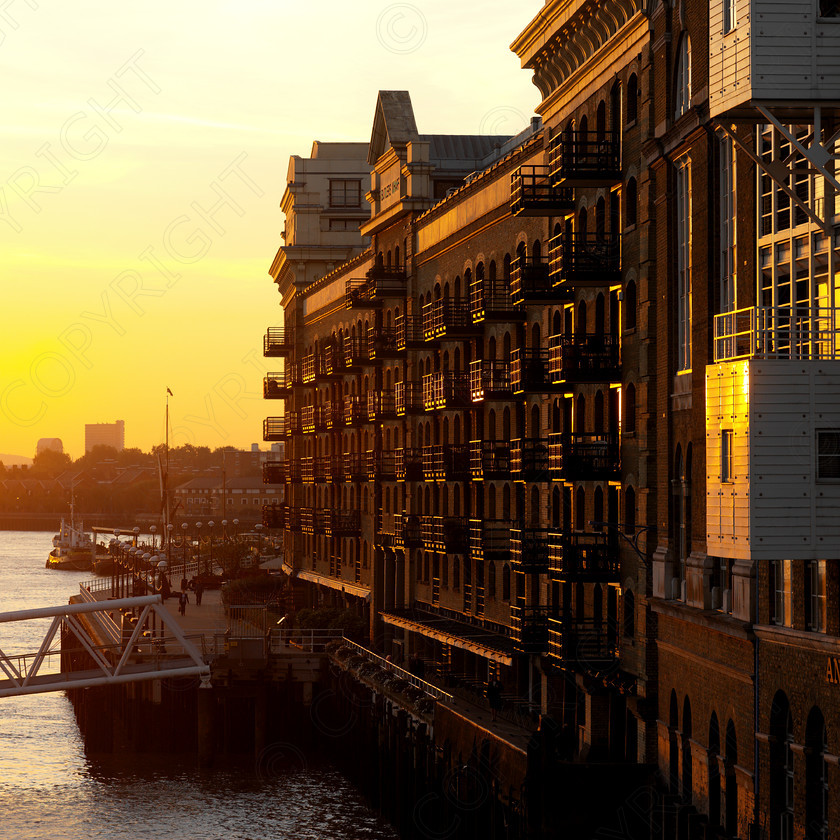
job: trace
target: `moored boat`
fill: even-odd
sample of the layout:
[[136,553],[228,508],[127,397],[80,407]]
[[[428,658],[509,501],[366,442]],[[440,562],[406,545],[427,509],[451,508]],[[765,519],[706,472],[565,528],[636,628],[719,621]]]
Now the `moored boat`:
[[59,533],[53,538],[53,548],[46,561],[46,568],[58,570],[81,571],[88,571],[92,569],[96,552],[96,545],[93,539],[85,533],[82,524],[77,528],[71,515],[71,520],[68,524],[62,517]]

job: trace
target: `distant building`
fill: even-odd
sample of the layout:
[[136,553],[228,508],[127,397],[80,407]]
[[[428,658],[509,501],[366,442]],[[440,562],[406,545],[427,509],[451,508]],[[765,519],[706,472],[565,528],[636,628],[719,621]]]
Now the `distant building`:
[[36,447],[36,453],[40,454],[45,451],[54,451],[59,453],[63,453],[63,441],[59,438],[43,438],[38,440]]
[[121,452],[125,446],[125,424],[122,419],[112,423],[85,424],[85,451],[89,453],[95,446],[109,446]]
[[179,516],[193,517],[216,518],[219,525],[223,519],[258,520],[262,517],[262,506],[281,502],[284,497],[284,488],[265,487],[260,476],[233,477],[229,476],[224,483],[220,475],[197,477],[175,488],[174,496],[178,503],[172,521],[179,521]]

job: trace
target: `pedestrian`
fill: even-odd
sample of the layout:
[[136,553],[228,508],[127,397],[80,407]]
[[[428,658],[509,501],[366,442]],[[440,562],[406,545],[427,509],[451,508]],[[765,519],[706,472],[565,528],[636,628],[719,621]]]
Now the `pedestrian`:
[[487,686],[487,696],[491,711],[491,716],[492,722],[496,722],[498,710],[501,708],[502,700],[501,696],[502,688],[501,682],[495,674]]
[[179,613],[183,616],[185,616],[186,606],[188,603],[188,596],[186,592],[182,592],[179,597]]
[[195,602],[196,606],[200,606],[202,602],[202,598],[204,587],[203,583],[200,579],[195,582]]

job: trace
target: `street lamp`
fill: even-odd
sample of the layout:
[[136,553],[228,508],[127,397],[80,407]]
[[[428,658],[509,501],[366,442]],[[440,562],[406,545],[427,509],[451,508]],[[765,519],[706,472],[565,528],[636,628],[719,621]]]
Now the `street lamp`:
[[135,526],[132,530],[132,531],[134,535],[134,545],[137,546],[137,542],[139,537],[140,531],[140,530],[139,526]]
[[223,540],[227,540],[227,529],[228,521],[227,519],[223,519],[221,525],[222,523],[223,531]]
[[234,533],[234,538],[238,538],[238,529],[239,521],[238,517],[233,519]]
[[149,529],[152,537],[152,551],[155,551],[156,527],[155,525],[151,525]]
[[209,561],[208,574],[213,574],[213,559],[212,555],[213,541],[213,532],[212,530],[215,524],[213,520],[208,521],[208,526],[210,530],[209,539]]
[[167,533],[167,551],[168,565],[172,566],[171,565],[172,558],[171,557],[172,539],[172,535],[174,530],[174,526],[172,523],[168,523],[166,527]]
[[254,527],[258,534],[258,541],[257,562],[259,563],[262,551],[262,536],[263,524],[256,524]]
[[182,575],[181,574],[182,581],[186,576],[187,548],[187,530],[189,526],[187,522],[183,522],[181,526],[183,533],[183,552]]

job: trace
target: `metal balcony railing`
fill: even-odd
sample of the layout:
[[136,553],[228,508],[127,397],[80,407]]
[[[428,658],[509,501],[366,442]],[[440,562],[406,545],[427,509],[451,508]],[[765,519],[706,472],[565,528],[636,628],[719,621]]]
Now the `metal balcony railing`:
[[548,555],[549,567],[552,577],[562,580],[605,583],[620,582],[620,555],[617,535],[612,532],[572,532],[570,533],[551,533],[548,537]]
[[265,375],[264,380],[264,399],[284,399],[290,396],[292,391],[292,383],[290,378],[286,372],[272,372]]
[[310,353],[303,357],[301,364],[301,380],[303,384],[309,384],[315,381],[315,353]]
[[532,527],[528,528],[512,529],[511,534],[511,565],[518,571],[530,574],[544,574],[548,572],[549,566],[549,551],[548,542],[549,532],[547,528]]
[[548,627],[549,613],[547,607],[535,606],[526,606],[518,604],[512,604],[510,610],[510,623],[511,637],[515,649],[521,653],[541,653],[547,651],[549,638]]
[[545,165],[520,166],[511,176],[511,211],[513,215],[535,216],[550,215],[561,215],[574,209],[574,192],[571,188],[555,186],[549,177],[549,166]]
[[620,341],[617,336],[610,334],[556,335],[549,338],[548,364],[550,381],[557,385],[568,383],[610,382],[619,381],[621,377]]
[[263,420],[263,441],[279,441],[285,439],[285,424],[286,416],[282,417],[268,417]]
[[498,479],[509,479],[511,474],[511,455],[509,442],[502,442],[478,440],[470,442],[470,469],[473,480]]
[[377,305],[381,305],[381,301],[377,300],[375,294],[375,284],[369,279],[350,279],[346,281],[345,290],[345,307],[348,309],[369,309],[373,308]]
[[549,242],[550,278],[554,287],[571,289],[589,287],[599,287],[612,285],[621,281],[621,239],[619,234],[591,233],[571,233],[563,232],[553,237]]
[[840,359],[840,308],[799,305],[775,307],[750,307],[714,316],[714,362],[721,362],[752,358],[759,359],[828,360]]
[[358,395],[347,395],[344,399],[344,420],[346,425],[357,425],[368,422],[368,416],[367,407],[363,402],[362,397]]
[[621,150],[620,133],[616,131],[603,132],[574,130],[560,133],[553,137],[549,147],[549,166],[551,183],[558,186],[575,187],[609,186],[621,182]]
[[328,378],[339,378],[345,373],[344,348],[334,344],[328,344],[322,351],[324,376]]
[[262,507],[262,521],[263,527],[273,529],[281,529],[285,528],[285,508],[276,502],[271,504],[264,504]]
[[470,554],[475,559],[484,559],[505,560],[509,556],[511,549],[512,520],[470,519]]
[[404,282],[407,277],[406,265],[402,264],[387,264],[383,262],[376,262],[372,268],[367,271],[366,276],[377,283],[377,291],[380,285],[385,286],[393,286],[395,291],[404,291]]
[[511,386],[510,363],[504,361],[488,360],[471,361],[470,368],[470,394],[473,402],[480,402],[486,399],[509,399],[513,393]]
[[555,288],[552,283],[549,274],[549,264],[541,258],[536,258],[529,255],[519,255],[513,261],[512,265],[510,287],[511,301],[516,306],[528,303],[552,303],[570,300],[572,296],[566,290]]
[[278,460],[274,461],[267,461],[262,464],[263,483],[268,484],[285,484],[287,479],[286,460]]
[[422,450],[423,470],[425,480],[450,481],[464,481],[470,479],[469,454],[469,446],[464,444],[425,445]]
[[549,371],[549,354],[547,350],[537,349],[518,348],[511,351],[510,374],[511,388],[514,394],[527,393],[544,393],[556,390],[556,386],[551,379]]
[[469,374],[464,372],[439,371],[423,375],[423,403],[426,411],[444,408],[452,408],[465,407],[471,404],[469,382]]
[[523,319],[525,314],[523,308],[512,301],[509,281],[502,279],[475,278],[470,284],[470,306],[473,323],[480,323],[486,320],[507,321],[517,321]]
[[398,547],[409,548],[415,548],[422,545],[422,539],[420,517],[416,515],[403,513],[395,514],[395,543]]
[[367,405],[368,419],[373,422],[376,422],[387,419],[393,419],[397,417],[396,403],[394,391],[390,390],[386,391],[369,391],[367,395]]
[[620,478],[620,447],[617,433],[586,433],[576,434],[552,433],[549,437],[549,467],[552,477],[565,480],[608,480]]
[[340,428],[344,426],[344,414],[343,405],[337,402],[329,401],[323,404],[323,409],[324,425],[327,430]]
[[422,316],[416,315],[398,315],[395,319],[395,328],[397,336],[397,349],[403,351],[407,349],[416,349],[425,345],[425,339]]
[[268,328],[264,338],[264,357],[283,357],[289,355],[294,350],[294,332],[290,330],[288,334],[283,327],[277,327],[273,328]]
[[366,341],[357,336],[349,335],[344,337],[344,364],[345,372],[351,372],[353,368],[360,368],[369,362]]
[[421,531],[423,544],[425,549],[445,553],[466,553],[469,539],[468,522],[466,518],[453,516],[422,516],[421,521]]
[[398,417],[424,412],[422,383],[407,381],[395,382],[394,390],[395,400],[395,412]]
[[542,438],[535,439],[516,439],[511,442],[511,474],[515,481],[526,482],[545,482],[550,479],[549,466],[549,441]]
[[378,330],[373,327],[368,327],[368,358],[372,361],[377,361],[383,359],[401,358],[404,354],[405,348],[400,349],[398,346],[398,334],[396,329],[384,329]]
[[328,536],[343,537],[348,537],[359,536],[361,531],[360,511],[356,510],[324,510],[325,531]]
[[377,450],[369,450],[366,452],[368,481],[395,481],[397,473],[396,466],[396,456],[395,452],[385,452]]
[[395,464],[397,481],[423,481],[423,469],[422,450],[415,448],[399,448],[394,451],[395,457]]
[[559,664],[573,664],[588,670],[602,670],[618,657],[618,645],[617,628],[611,628],[604,622],[596,623],[594,619],[576,619],[569,613],[568,615],[550,615],[548,619],[548,655]]
[[449,298],[443,298],[424,305],[423,312],[423,320],[424,338],[429,339],[468,337],[475,334],[478,329],[473,321],[470,305],[468,301]]
[[300,515],[301,530],[305,533],[314,534],[315,530],[315,509],[311,507],[303,507],[299,509]]

